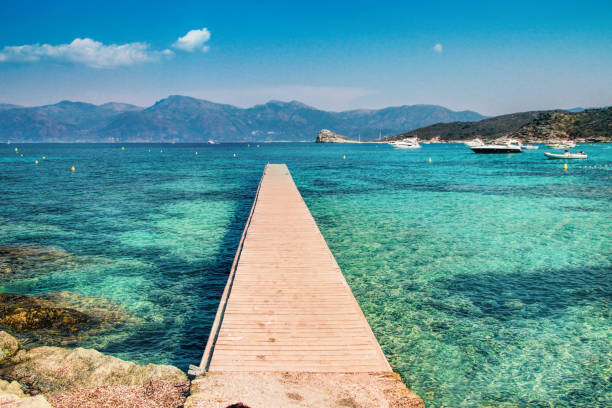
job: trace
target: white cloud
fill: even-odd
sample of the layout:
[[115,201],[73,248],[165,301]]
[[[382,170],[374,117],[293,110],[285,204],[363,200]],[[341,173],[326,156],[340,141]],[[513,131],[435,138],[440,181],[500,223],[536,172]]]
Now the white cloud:
[[443,49],[443,45],[440,43],[436,43],[433,47],[433,51],[437,52],[438,53],[442,53]]
[[178,38],[172,46],[176,48],[184,51],[191,52],[195,51],[196,49],[200,49],[205,52],[208,51],[209,47],[204,45],[210,38],[210,33],[207,28],[203,28],[200,30],[191,30],[186,34],[182,37]]
[[55,45],[43,44],[37,44],[17,46],[5,46],[0,52],[0,62],[34,62],[43,59],[49,59],[85,65],[94,68],[112,68],[157,60],[161,54],[168,55],[165,51],[161,53],[150,50],[148,44],[141,42],[137,42],[122,44],[111,44],[107,45],[89,38],[76,38],[71,43]]

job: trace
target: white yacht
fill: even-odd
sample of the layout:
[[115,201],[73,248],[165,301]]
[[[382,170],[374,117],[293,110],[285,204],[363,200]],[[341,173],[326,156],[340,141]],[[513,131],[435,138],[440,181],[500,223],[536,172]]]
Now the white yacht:
[[499,141],[489,144],[484,144],[480,146],[473,146],[469,148],[476,153],[483,154],[497,154],[518,153],[522,153],[521,144],[520,142],[513,140],[508,140],[504,141]]
[[404,149],[416,149],[421,148],[421,146],[418,142],[418,140],[415,136],[415,138],[409,138],[398,141],[390,142],[390,145],[397,148]]
[[476,147],[485,145],[484,141],[483,140],[479,138],[476,138],[472,140],[464,143],[470,147]]

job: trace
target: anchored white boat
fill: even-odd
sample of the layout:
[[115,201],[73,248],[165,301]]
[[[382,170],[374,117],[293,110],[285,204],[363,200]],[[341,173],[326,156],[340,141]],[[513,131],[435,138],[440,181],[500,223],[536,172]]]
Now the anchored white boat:
[[587,154],[583,152],[575,153],[571,153],[567,151],[561,154],[547,152],[543,153],[550,159],[587,159],[588,155]]
[[212,140],[208,140],[208,144],[216,144],[216,142],[215,141],[211,139]]
[[416,149],[421,148],[417,138],[409,138],[399,141],[391,142],[390,145],[397,148],[404,149]]
[[549,148],[554,149],[568,149],[573,148],[577,146],[575,142],[573,141],[563,141],[559,142],[555,142],[545,145]]
[[471,150],[475,152],[481,154],[499,154],[518,153],[522,153],[521,147],[521,143],[517,141],[511,140],[507,140],[505,141],[501,141],[490,144],[484,144],[480,146],[470,146]]
[[536,150],[540,147],[537,145],[527,144],[522,146],[522,149],[532,150]]

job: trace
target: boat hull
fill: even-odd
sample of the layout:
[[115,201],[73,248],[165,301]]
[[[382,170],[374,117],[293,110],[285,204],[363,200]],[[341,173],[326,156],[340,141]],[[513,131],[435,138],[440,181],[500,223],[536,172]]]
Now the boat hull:
[[405,146],[397,145],[393,145],[393,147],[400,149],[418,149],[422,147],[420,146]]
[[545,155],[550,159],[587,159],[588,157],[587,155],[573,154],[566,155],[564,154],[558,154],[550,153],[546,152]]

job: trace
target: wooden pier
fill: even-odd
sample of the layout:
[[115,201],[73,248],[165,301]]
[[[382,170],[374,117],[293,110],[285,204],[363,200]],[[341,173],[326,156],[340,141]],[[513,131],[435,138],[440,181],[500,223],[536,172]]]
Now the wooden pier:
[[[326,395],[336,393],[348,386],[369,393],[364,399],[373,401],[381,407],[386,405],[376,401],[382,397],[373,394],[375,389],[389,387],[406,391],[402,397],[418,404],[392,406],[421,406],[420,399],[406,390],[398,376],[394,374],[341,271],[292,179],[285,164],[268,164],[258,187],[255,199],[241,239],[198,372],[208,372],[201,380],[201,387],[207,388],[203,395],[211,395],[211,386],[230,400],[238,398],[261,401],[262,406],[287,406],[286,395],[252,395],[254,387],[268,394],[285,382],[285,377],[274,377],[273,372],[320,376],[299,378],[307,382],[317,381],[330,387]],[[238,377],[248,384],[241,387],[225,385]],[[325,397],[318,395],[313,406],[325,406]],[[358,373],[377,373],[376,380]],[[217,380],[209,380],[216,373],[222,376]],[[250,375],[248,380],[238,376]],[[212,406],[203,403],[197,407]],[[311,385],[302,385],[311,390]]]

